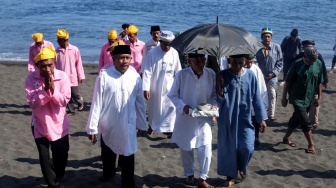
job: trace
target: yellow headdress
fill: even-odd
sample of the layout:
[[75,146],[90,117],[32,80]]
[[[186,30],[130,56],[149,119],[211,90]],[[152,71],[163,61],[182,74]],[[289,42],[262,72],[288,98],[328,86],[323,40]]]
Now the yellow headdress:
[[139,31],[139,27],[138,29],[135,25],[130,25],[127,30],[130,32],[128,33],[133,33],[134,34],[138,32]]
[[56,53],[54,49],[48,46],[44,47],[34,59],[34,60],[36,63],[42,60],[50,59],[54,59],[56,57]]
[[32,38],[33,38],[35,42],[42,42],[43,40],[43,34],[41,33],[34,33],[36,34],[32,34]]
[[108,33],[108,39],[112,40],[116,40],[118,36],[117,31],[118,30],[110,30]]
[[111,45],[107,50],[108,51],[112,52],[116,46],[121,45],[125,45],[125,44],[122,40],[118,40],[120,41],[115,42],[112,44]]
[[56,34],[57,38],[64,39],[68,39],[69,37],[69,33],[64,29],[58,29],[57,33]]

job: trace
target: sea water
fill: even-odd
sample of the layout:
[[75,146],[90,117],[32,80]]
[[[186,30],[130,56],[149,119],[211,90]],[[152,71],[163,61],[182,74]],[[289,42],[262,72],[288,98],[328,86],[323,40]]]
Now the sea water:
[[139,29],[138,38],[145,42],[151,38],[150,33],[150,25],[159,25],[162,30],[169,30],[174,32],[184,31],[200,24],[215,23],[218,15],[219,23],[235,25],[243,28],[251,32],[260,40],[260,30],[265,26],[273,28],[273,42],[280,44],[285,36],[289,35],[293,28],[297,28],[302,39],[312,38],[316,41],[316,46],[325,60],[327,66],[330,66],[334,53],[332,49],[335,43],[336,34],[335,19],[336,1],[330,0],[318,1],[306,0],[284,0],[272,1],[250,0],[161,0],[124,1],[78,0],[57,1],[53,0],[41,1],[23,0],[19,1],[9,0],[0,0],[1,5],[0,12],[0,61],[28,61],[29,46],[34,42],[30,35],[37,32],[43,32],[45,40],[53,42],[54,46],[58,47],[55,34],[58,28],[65,28],[70,34],[69,42],[80,49],[84,64],[97,64],[102,46],[107,40],[107,32],[112,29],[117,29],[120,34],[122,30],[121,25],[127,23],[136,25]]

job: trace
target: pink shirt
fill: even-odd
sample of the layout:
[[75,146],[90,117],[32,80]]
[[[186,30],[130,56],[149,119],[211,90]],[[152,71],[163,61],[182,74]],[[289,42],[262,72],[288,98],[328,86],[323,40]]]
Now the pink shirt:
[[43,44],[42,42],[41,46],[36,45],[36,43],[35,42],[31,44],[29,51],[29,57],[28,66],[28,70],[29,72],[33,72],[38,69],[35,65],[34,59],[36,56],[40,51],[42,49],[46,46],[53,47],[51,48],[55,49],[52,43],[48,41],[44,40],[43,39]]
[[108,41],[107,43],[105,43],[102,47],[100,55],[99,63],[98,67],[98,71],[99,73],[102,68],[103,67],[108,64],[112,62],[113,65],[112,58],[112,57],[109,51],[106,50],[110,47],[110,45]]
[[55,88],[53,94],[49,92],[47,94],[44,90],[45,85],[44,82],[44,78],[40,75],[40,71],[38,70],[29,74],[26,79],[25,83],[26,97],[29,104],[32,110],[32,126],[34,126],[34,138],[46,137],[49,141],[53,141],[57,140],[61,138],[69,133],[69,128],[70,122],[68,117],[66,113],[66,106],[70,99],[71,94],[70,83],[69,79],[64,72],[54,69],[54,84]]
[[140,72],[141,65],[142,63],[142,59],[145,45],[146,44],[138,39],[137,40],[134,44],[130,43],[130,41],[126,41],[125,44],[130,45],[131,51],[132,60],[131,61],[131,66],[133,66],[139,74]]
[[56,50],[57,55],[56,60],[56,68],[65,72],[68,76],[70,80],[71,86],[78,86],[79,80],[84,80],[85,76],[81,58],[80,52],[78,48],[76,46],[69,44],[67,48],[66,49],[59,47]]

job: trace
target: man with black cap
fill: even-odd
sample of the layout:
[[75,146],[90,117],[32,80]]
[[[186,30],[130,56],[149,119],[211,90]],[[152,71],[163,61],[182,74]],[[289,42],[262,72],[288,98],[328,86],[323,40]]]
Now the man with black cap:
[[128,40],[129,40],[128,37],[129,32],[128,34],[128,27],[131,25],[127,23],[124,23],[123,25],[122,23],[122,27],[123,31],[119,34],[119,36],[117,40],[123,40],[124,42]]
[[140,70],[141,74],[143,72],[145,60],[148,53],[151,49],[159,45],[160,44],[159,39],[160,41],[160,35],[161,33],[160,26],[151,26],[150,34],[152,37],[152,39],[148,40],[145,44],[144,51],[142,59],[141,72]]
[[175,75],[181,69],[181,65],[179,59],[179,55],[177,51],[170,46],[170,42],[175,38],[174,34],[170,31],[162,31],[160,38],[160,45],[150,50],[146,58],[143,75],[143,84],[144,96],[146,100],[148,100],[147,106],[148,114],[148,121],[153,131],[157,132],[161,132],[167,135],[167,138],[170,138],[173,131],[175,122],[176,114],[174,105],[167,96],[167,95],[171,88],[174,81]]
[[190,67],[183,69],[177,73],[172,87],[168,94],[168,96],[175,106],[177,115],[171,142],[177,144],[180,149],[180,154],[184,170],[184,175],[188,177],[185,182],[188,185],[194,185],[194,175],[195,171],[194,160],[194,151],[196,149],[199,163],[199,177],[197,181],[199,187],[211,187],[205,180],[207,179],[211,161],[212,151],[212,144],[211,117],[191,117],[188,112],[199,106],[201,104],[210,104],[212,109],[217,109],[216,93],[215,86],[216,75],[212,69],[204,67],[205,65],[205,54],[192,53],[188,55],[188,60]]
[[[310,108],[309,115],[309,119],[310,121],[313,125],[314,129],[316,129],[318,125],[318,122],[319,106],[313,105],[315,104],[318,97],[318,91],[316,91],[313,99],[312,104]],[[324,88],[327,88],[328,84],[328,75],[324,60],[321,54],[319,52],[318,54],[318,60],[320,60],[322,64],[323,81],[322,86],[323,84]],[[303,41],[302,42],[302,46],[303,50],[304,50],[309,47],[314,47],[315,45],[315,44],[314,40],[310,39],[308,39]],[[294,61],[303,58],[304,54],[304,52],[301,52],[301,53],[297,55]]]
[[290,36],[286,36],[283,40],[281,44],[281,48],[283,55],[283,80],[285,80],[286,76],[291,64],[294,60],[297,55],[301,52],[302,52],[301,43],[301,39],[298,35],[298,31],[297,29],[293,29],[290,34]]
[[104,182],[115,175],[116,171],[115,163],[116,159],[116,155],[119,155],[119,160],[122,167],[121,176],[121,187],[135,187],[134,176],[134,153],[138,150],[137,143],[137,128],[139,134],[143,134],[146,129],[146,124],[145,109],[141,78],[136,71],[129,69],[131,58],[131,50],[129,45],[118,45],[113,50],[112,55],[114,66],[109,68],[102,72],[97,78],[93,95],[90,113],[86,129],[88,135],[93,144],[97,141],[101,144],[103,168],[103,175],[100,180]]
[[[318,59],[318,53],[315,47],[307,47],[304,52],[304,57],[294,62],[288,72],[284,86],[283,94],[281,100],[282,106],[286,107],[288,102],[294,106],[294,112],[288,123],[288,128],[286,133],[283,139],[283,143],[288,145],[292,147],[297,147],[289,138],[293,131],[300,126],[308,142],[308,148],[306,152],[314,154],[315,150],[314,144],[312,136],[312,131],[313,127],[309,121],[307,111],[308,113],[316,90],[318,91],[318,95],[316,101],[314,105],[319,106],[321,102],[322,96],[322,85],[323,81],[322,64]],[[288,98],[286,97],[288,92]]]
[[262,97],[261,96],[258,83],[255,74],[250,70],[244,68],[246,61],[246,54],[240,54],[238,55],[230,55],[229,60],[231,67],[222,71],[217,74],[217,85],[216,85],[219,111],[218,126],[218,156],[217,154],[218,164],[217,173],[222,176],[226,176],[227,180],[224,186],[227,187],[231,187],[236,183],[235,179],[239,176],[244,180],[247,175],[247,167],[254,151],[255,131],[251,121],[252,117],[252,109],[254,110],[257,121],[260,127],[260,132],[264,132],[267,126],[265,122],[267,117]]

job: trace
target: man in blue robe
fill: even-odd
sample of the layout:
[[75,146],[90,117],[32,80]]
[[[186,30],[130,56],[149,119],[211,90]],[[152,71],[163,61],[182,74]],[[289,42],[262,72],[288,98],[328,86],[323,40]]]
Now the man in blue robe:
[[252,107],[254,110],[257,121],[260,125],[260,131],[264,132],[267,126],[265,122],[267,116],[256,78],[253,71],[243,68],[246,61],[245,55],[235,55],[230,57],[231,68],[219,72],[217,79],[217,88],[219,110],[218,127],[218,167],[217,172],[219,175],[226,176],[228,181],[225,184],[226,187],[230,187],[234,185],[238,174],[245,180],[247,173],[247,167],[254,151],[255,128],[252,124]]

